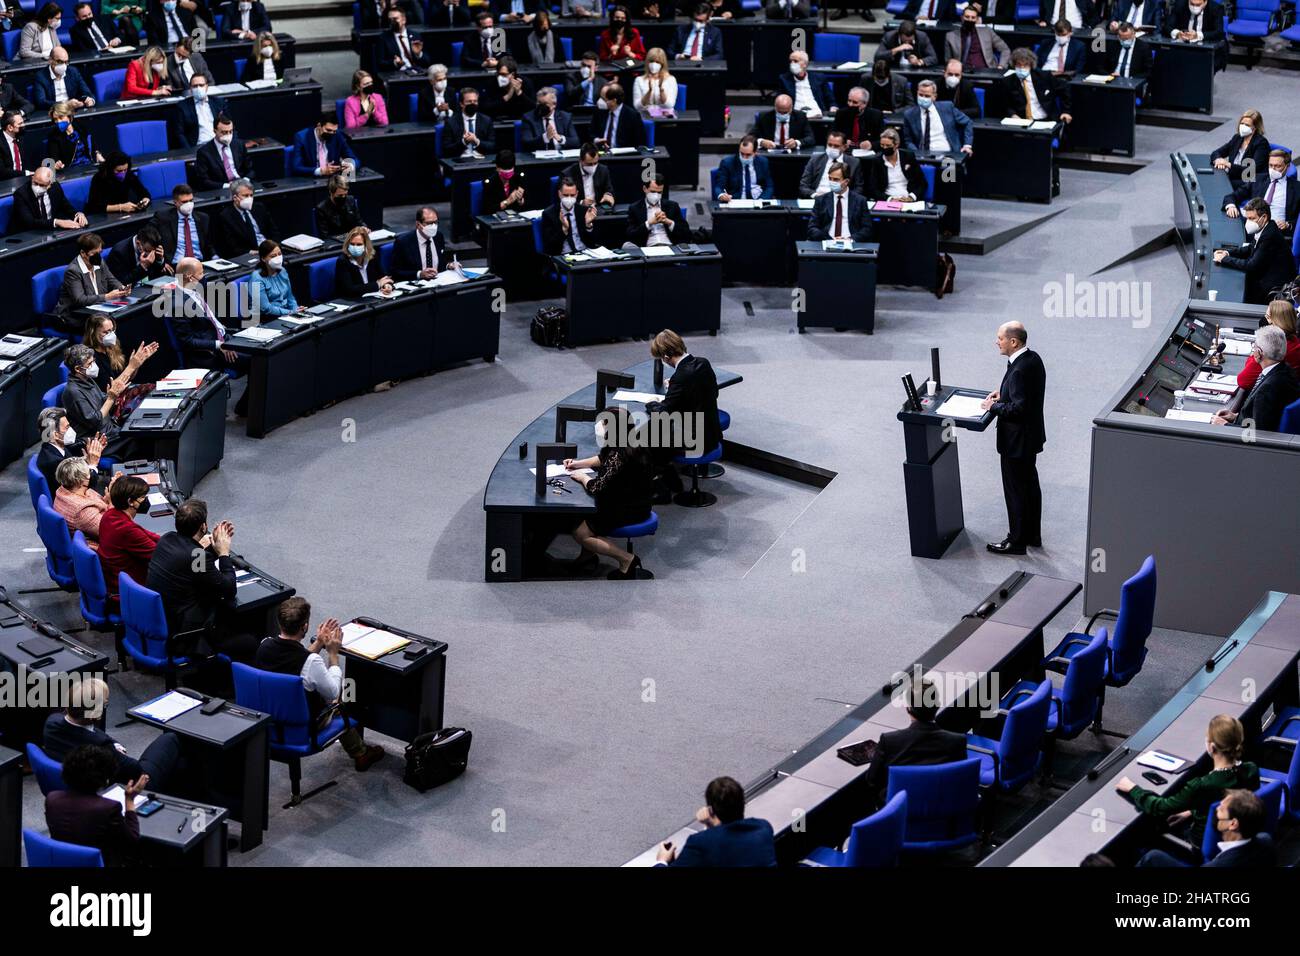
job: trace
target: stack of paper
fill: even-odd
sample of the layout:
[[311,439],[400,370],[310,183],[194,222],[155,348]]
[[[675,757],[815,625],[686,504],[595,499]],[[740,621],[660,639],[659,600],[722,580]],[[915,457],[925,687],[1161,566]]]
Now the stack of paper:
[[[594,470],[589,468],[578,469],[571,471],[560,463],[548,463],[546,470],[546,478],[549,479],[577,474],[583,474],[589,476],[594,476]],[[534,467],[529,469],[530,474],[536,475],[536,468]]]
[[211,370],[195,368],[193,369],[179,369],[171,371],[168,375],[158,381],[156,388],[160,391],[190,390],[198,387]]
[[411,643],[409,639],[381,630],[373,629],[367,633],[344,644],[349,652],[374,660],[407,646]]
[[1225,346],[1225,354],[1231,355],[1248,356],[1253,348],[1253,341],[1249,340],[1242,340],[1223,336],[1222,340]]
[[1169,409],[1164,416],[1167,420],[1187,421],[1191,422],[1210,423],[1213,417],[1213,413],[1206,411],[1196,411],[1185,409]]
[[278,320],[297,326],[307,325],[319,321],[320,316],[313,315],[304,313],[300,315],[292,315],[280,316]]
[[392,293],[385,293],[381,291],[372,292],[363,294],[363,298],[390,299],[394,299],[403,295],[402,291],[394,289]]
[[612,399],[616,402],[629,402],[646,403],[662,401],[664,396],[654,393],[639,392],[623,389],[619,389],[614,394]]
[[231,93],[240,92],[247,88],[241,83],[237,82],[228,84],[221,84],[210,86],[208,90],[209,96],[224,96]]
[[561,150],[555,149],[547,149],[545,150],[538,150],[534,151],[533,156],[538,159],[557,159],[562,158]]
[[586,251],[591,258],[599,260],[607,260],[615,258],[615,253],[607,248],[602,246],[597,246],[593,247],[588,247]]
[[1056,127],[1056,122],[1051,120],[1041,120],[1037,121],[1033,121],[1030,127],[1031,130],[1038,131],[1043,131],[1054,130]]
[[852,71],[861,71],[866,68],[867,64],[862,61],[846,61],[836,66],[835,70]]
[[900,204],[901,211],[906,212],[923,212],[926,208],[926,203],[922,200],[906,202]]
[[427,286],[438,287],[461,283],[466,281],[466,277],[460,273],[450,268],[439,273],[434,279],[427,282]]
[[282,331],[259,326],[254,326],[240,330],[231,338],[240,338],[257,342],[264,342],[272,340],[283,335]]
[[[124,787],[120,784],[116,784],[103,792],[100,796],[109,800],[116,801],[121,807],[124,814],[126,807],[126,795]],[[148,800],[143,796],[137,795],[134,800],[131,810],[139,809]]]
[[370,231],[370,237],[372,243],[384,241],[394,237],[394,233],[386,228]]
[[[636,147],[613,147],[608,152],[612,155],[621,155],[636,153]],[[579,151],[577,150],[573,150],[575,156]]]
[[853,247],[853,240],[838,240],[828,239],[822,241],[822,249],[827,251],[846,250],[852,251]]
[[580,148],[574,148],[572,149],[559,150],[561,158],[577,158],[580,154]]
[[343,625],[341,629],[342,633],[342,647],[348,647],[356,640],[376,630],[369,626],[360,624],[356,622],[350,622]]
[[125,307],[130,304],[128,299],[119,299],[111,300],[100,303],[93,304],[87,307],[90,311],[94,311],[104,313],[110,313],[115,312]]
[[953,395],[935,410],[935,414],[942,417],[961,418],[979,418],[983,416],[982,399],[976,396],[960,395]]
[[1234,376],[1205,372],[1201,372],[1197,377],[1188,387],[1192,392],[1230,395],[1234,393],[1238,386]]
[[319,248],[324,244],[322,239],[304,234],[297,234],[282,240],[281,245],[295,251],[302,252],[310,251]]
[[640,251],[647,257],[659,257],[672,256],[674,253],[670,245],[659,245],[657,246],[648,246],[640,247]]
[[521,217],[525,219],[532,220],[540,219],[545,210],[541,209],[537,209],[535,210],[527,210],[520,213]]
[[139,407],[141,410],[172,410],[180,406],[182,399],[176,398],[154,397],[144,398]]
[[1027,128],[1033,125],[1034,121],[1020,117],[1004,117],[1001,121],[1001,125],[1006,125],[1010,126]]
[[177,691],[171,691],[136,708],[135,711],[141,715],[164,723],[201,705],[202,701]]
[[812,209],[815,205],[815,199],[809,198],[801,198],[796,200],[796,206],[800,209]]
[[891,211],[893,212],[902,211],[903,207],[900,202],[892,200],[879,200],[873,202],[870,208],[874,211]]
[[1110,82],[1115,77],[1105,74],[1089,74],[1083,78],[1083,82],[1098,84],[1105,84]]
[[39,337],[26,336],[15,334],[8,334],[0,338],[0,356],[11,358],[17,358],[33,345],[41,341]]
[[166,496],[159,492],[151,492],[148,496],[148,504],[152,507],[167,507],[171,505]]
[[259,80],[248,81],[243,84],[248,90],[256,90],[270,88],[277,86],[280,81],[275,79],[257,79]]

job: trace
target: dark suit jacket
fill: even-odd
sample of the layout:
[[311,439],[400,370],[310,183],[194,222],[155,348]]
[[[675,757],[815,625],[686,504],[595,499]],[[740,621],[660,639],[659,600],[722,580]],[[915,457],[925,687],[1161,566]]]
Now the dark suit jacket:
[[[199,126],[195,103],[191,97],[185,97],[177,104],[173,127],[173,135],[180,148],[192,148],[198,144]],[[208,101],[214,123],[219,114],[227,111],[227,101],[222,97],[210,95]]]
[[[73,23],[70,29],[71,42],[74,52],[94,52],[98,49],[90,33],[92,22],[98,26],[106,41],[111,42],[114,38],[122,39],[112,18],[100,15],[90,19]],[[138,37],[136,41],[122,40],[128,45],[137,45]]]
[[[562,254],[569,251],[568,237],[564,231],[561,220],[559,203],[553,203],[543,211],[541,219],[542,245],[544,253],[549,256]],[[585,220],[586,208],[580,204],[575,206],[573,213],[578,229],[578,235],[586,247],[597,245],[594,224],[588,228]]]
[[[851,149],[864,139],[870,140],[872,144],[876,145],[884,124],[882,111],[868,105],[859,118],[859,138],[849,144]],[[855,111],[847,108],[841,108],[832,117],[832,128],[841,132],[852,141],[853,122]]]
[[[485,61],[484,52],[484,39],[476,29],[472,35],[466,37],[462,49],[460,65],[465,68],[475,70],[483,69]],[[497,24],[496,29],[501,32],[502,27]]]
[[760,818],[746,818],[694,833],[686,840],[669,866],[698,867],[770,867],[776,865],[773,830],[770,823]]
[[79,331],[84,324],[81,320],[73,319],[70,314],[77,309],[103,302],[105,291],[121,288],[121,284],[103,264],[94,267],[96,285],[92,286],[88,273],[81,272],[79,255],[65,269],[56,306],[56,313],[65,324],[71,326],[73,330]]
[[[645,406],[648,412],[659,412],[701,415],[703,420],[703,448],[706,453],[719,446],[723,439],[717,409],[718,386],[715,372],[707,359],[689,354],[681,359],[669,378],[666,392],[662,401],[649,403]],[[667,458],[683,449],[667,449]],[[665,376],[669,371],[666,366]]]
[[1236,843],[1228,849],[1221,852],[1203,866],[1207,867],[1238,868],[1272,868],[1278,866],[1278,859],[1276,847],[1272,837],[1266,833],[1262,833],[1248,841]]
[[1255,235],[1253,242],[1249,241],[1233,249],[1219,265],[1245,272],[1245,302],[1255,304],[1266,304],[1270,299],[1270,293],[1284,285],[1296,276],[1297,269],[1290,251],[1290,243],[1271,218],[1262,230]]
[[[802,173],[798,192],[802,198],[812,198],[830,164],[828,155],[824,151],[811,156]],[[850,191],[859,193],[863,192],[863,176],[862,163],[852,155],[846,154],[836,161],[846,165],[850,182]]]
[[9,82],[4,82],[0,87],[0,112],[19,110],[25,114],[31,114],[35,108],[31,102]]
[[1300,398],[1300,387],[1292,370],[1283,362],[1274,367],[1258,380],[1244,403],[1236,420],[1236,424],[1243,425],[1248,419],[1253,420],[1256,430],[1277,431],[1280,426],[1282,414],[1286,407]]
[[[722,159],[718,167],[720,175],[719,187],[715,190],[712,198],[716,201],[723,190],[734,198],[749,199],[753,197],[743,194],[744,180],[743,167],[737,154],[731,154]],[[774,184],[770,171],[770,165],[766,157],[756,154],[751,173],[753,184],[761,187],[761,199],[774,198]]]
[[[217,215],[212,232],[214,246],[217,253],[226,258],[242,255],[257,248],[258,244],[254,233],[241,212],[231,203],[227,203]],[[279,241],[280,233],[268,208],[264,203],[255,202],[248,214],[252,216],[264,238]]]
[[[1135,79],[1147,77],[1151,70],[1153,59],[1151,45],[1144,40],[1138,38],[1135,42],[1130,55],[1129,70],[1129,77]],[[1107,44],[1107,53],[1108,69],[1112,72],[1117,72],[1123,50],[1117,42]]]
[[34,169],[41,164],[40,150],[35,144],[35,137],[29,145],[26,135],[20,134],[17,141],[21,159],[22,169],[16,169],[11,147],[7,139],[0,132],[0,179],[7,178],[17,178]]
[[[808,77],[811,91],[815,101],[823,114],[829,114],[831,109],[835,105],[827,82],[823,76],[809,72]],[[783,92],[790,96],[793,101],[796,97],[796,79],[787,69],[778,75],[778,84]]]
[[[309,127],[295,134],[293,152],[291,156],[291,171],[294,175],[310,177],[316,175],[317,163],[317,153],[314,127]],[[338,163],[344,158],[350,158],[354,160],[358,169],[361,165],[342,130],[338,130],[326,143],[326,152],[328,160],[332,163]]]
[[[602,163],[598,163],[593,174],[593,187],[596,194],[591,198],[597,201],[606,194],[614,195],[611,175],[607,167]],[[581,165],[579,161],[567,167],[562,171],[562,177],[570,178],[577,184],[579,203],[588,198],[585,193]]]
[[[638,246],[645,246],[649,238],[649,230],[646,225],[648,214],[648,207],[644,197],[628,207],[626,239]],[[691,235],[689,227],[679,204],[665,197],[661,201],[661,207],[673,222],[669,231],[669,239],[674,244],[691,242]]]
[[875,802],[873,809],[883,804],[888,785],[888,771],[891,766],[935,765],[963,760],[967,758],[967,740],[964,735],[942,729],[932,722],[913,721],[909,727],[883,734],[879,738],[874,758],[869,765],[865,784],[869,798]]
[[42,748],[50,758],[62,763],[73,750],[84,745],[101,746],[113,754],[116,764],[113,777],[114,782],[125,783],[138,779],[144,771],[138,760],[118,750],[113,737],[97,727],[74,725],[68,722],[61,711],[56,711],[48,716],[44,724]]
[[[497,23],[501,22],[503,17],[511,12],[512,5],[511,0],[492,0],[490,7]],[[535,14],[538,9],[538,0],[524,0],[523,4],[524,14]]]
[[982,114],[979,102],[975,96],[973,84],[964,77],[956,89],[949,89],[946,84],[941,83],[938,89],[938,101],[952,103],[956,109],[972,119],[979,118]]
[[[1289,227],[1288,233],[1293,233],[1295,224],[1300,216],[1300,180],[1295,177],[1284,177],[1276,187],[1270,213],[1271,221],[1285,221]],[[1231,204],[1242,206],[1252,198],[1266,199],[1271,182],[1265,174],[1265,178],[1258,178],[1252,183],[1245,183],[1224,198],[1224,208]]]
[[431,5],[431,10],[426,20],[426,26],[433,27],[467,27],[471,25],[471,19],[464,3],[460,3],[453,7],[435,0]]
[[76,211],[65,195],[62,186],[56,181],[52,183],[46,195],[51,216],[45,217],[40,210],[39,203],[29,179],[14,192],[10,228],[11,233],[33,230],[54,230],[53,219],[71,219]]
[[[443,157],[452,158],[460,156],[467,150],[462,140],[465,133],[465,124],[463,114],[458,111],[453,111],[444,123],[441,135],[441,149]],[[494,125],[491,117],[480,111],[473,118],[474,132],[480,141],[477,151],[485,156],[490,156],[496,152],[496,146],[494,138]]]
[[[431,84],[425,83],[419,90],[417,100],[417,112],[416,119],[423,122],[441,122],[444,118],[444,114],[436,109],[435,92]],[[454,113],[456,104],[455,91],[448,87],[443,94],[444,100]]]
[[[1033,86],[1035,94],[1050,120],[1059,119],[1061,113],[1070,111],[1070,96],[1068,82],[1063,78],[1058,78],[1042,70],[1036,68],[1031,70],[1029,79]],[[1013,74],[998,80],[1002,84],[1006,107],[1006,116],[1024,117],[1026,105],[1025,93],[1019,78]]]
[[[724,55],[722,34],[719,28],[711,23],[705,28],[704,36],[699,54],[702,60],[722,59]],[[687,53],[693,31],[693,24],[687,24],[680,27],[668,52],[669,58],[675,58],[678,53]]]
[[135,810],[125,812],[117,801],[94,795],[86,795],[64,790],[50,792],[45,798],[45,811],[47,826],[51,837],[60,841],[100,849],[105,866],[121,866],[130,859],[139,840],[139,824]]
[[[245,83],[263,80],[263,66],[257,63],[253,56],[248,56],[239,81]],[[282,79],[284,71],[284,59],[272,60],[275,79]]]
[[[486,214],[499,212],[508,192],[512,192],[516,189],[522,189],[527,196],[527,177],[523,171],[516,168],[508,186],[503,186],[501,178],[495,170],[484,179],[480,214]],[[515,206],[516,211],[524,207]]]
[[1044,406],[1045,384],[1045,368],[1039,355],[1027,348],[1021,356],[1009,364],[999,389],[999,400],[993,404],[991,409],[997,419],[997,435],[996,446],[999,454],[1011,458],[1031,458],[1041,451],[1045,443]]
[[[833,193],[826,193],[816,199],[807,231],[808,240],[824,240],[833,237],[835,209]],[[872,222],[866,199],[859,194],[850,190],[846,209],[851,238],[855,242],[869,242],[872,235]]]
[[906,56],[911,55],[919,57],[924,67],[932,67],[938,64],[938,56],[928,35],[925,31],[918,29],[911,53],[901,52],[892,56],[890,51],[902,42],[898,28],[884,33],[874,56],[874,60],[887,59],[896,67],[910,65],[910,61],[906,60]]
[[582,84],[588,81],[592,86],[591,90],[592,98],[592,106],[598,100],[601,87],[605,82],[598,72],[587,81],[582,80],[579,70],[566,75],[565,80],[565,103],[570,106],[579,105],[584,105],[585,93]]
[[[219,557],[209,548],[201,561],[196,560],[198,545],[192,540],[172,531],[161,535],[149,565],[147,587],[161,595],[171,634],[215,626],[218,609],[233,603],[236,593],[235,567],[230,556]],[[206,324],[206,319],[200,316],[197,320]]]
[[[1219,44],[1225,40],[1223,6],[1214,2],[1208,2],[1202,16],[1201,32],[1205,44]],[[1191,14],[1187,0],[1177,0],[1168,17],[1165,33],[1167,35],[1175,30],[1183,31],[1188,29],[1191,21]]]
[[[938,0],[935,4],[935,19],[941,23],[951,23],[959,19],[955,6],[955,0]],[[897,19],[901,20],[914,20],[930,12],[930,0],[911,0]]]
[[[951,102],[938,101],[934,104],[951,151],[956,151],[967,145],[973,145],[973,126],[969,117],[964,113],[956,109]],[[902,112],[903,142],[906,147],[917,152],[929,152],[929,143],[923,142],[924,132],[920,106],[913,105],[905,108]]]
[[1253,135],[1240,164],[1236,163],[1235,158],[1242,145],[1243,139],[1238,133],[1234,133],[1230,140],[1209,155],[1212,161],[1223,157],[1233,163],[1228,172],[1229,177],[1235,188],[1242,183],[1245,168],[1249,168],[1249,163],[1253,163],[1254,175],[1256,179],[1267,177],[1267,167],[1268,155],[1272,147],[1269,141],[1263,136],[1257,133]]
[[364,224],[360,214],[358,201],[355,196],[349,195],[342,207],[327,198],[323,200],[314,207],[314,213],[317,236],[341,236],[353,228]]
[[153,266],[147,274],[139,265],[139,257],[134,244],[134,236],[128,236],[112,246],[106,258],[109,271],[125,284],[134,285],[146,279],[158,278],[166,272],[160,259],[156,258]]
[[[226,39],[232,38],[232,32],[241,28],[241,15],[237,0],[231,0],[220,6],[217,12],[222,16],[225,35],[221,38]],[[273,31],[272,24],[265,7],[261,0],[253,0],[252,7],[249,13],[249,29],[257,33]]]
[[[881,200],[888,199],[888,173],[883,156],[878,154],[863,161],[863,175],[864,193],[868,199]],[[898,156],[910,192],[920,200],[925,198],[928,188],[928,184],[921,166],[912,151],[900,148]]]
[[[197,149],[195,155],[194,172],[190,184],[196,189],[202,190],[218,188],[227,185],[227,177],[215,137]],[[231,159],[237,173],[240,177],[250,177],[252,173],[252,161],[247,149],[242,140],[235,136],[230,145]]]
[[[168,31],[166,15],[160,2],[155,1],[148,5],[145,20],[145,29],[149,44],[159,46],[166,50],[172,49],[173,44],[168,42]],[[192,36],[196,26],[196,20],[193,13],[178,4],[174,12],[186,34]]]
[[[179,214],[175,206],[168,204],[156,213],[152,221],[162,237],[164,248],[164,261],[170,265],[175,254],[178,242]],[[198,234],[198,239],[203,258],[209,258],[213,252],[211,241],[210,218],[207,213],[196,210],[192,215]]]
[[[1167,35],[1169,31],[1164,28],[1167,11],[1163,0],[1145,0],[1141,14],[1141,18],[1146,25],[1156,27],[1158,35]],[[1132,20],[1135,4],[1134,0],[1118,0],[1111,15],[1111,19],[1120,22],[1134,22],[1135,27],[1143,25]]]
[[[1066,50],[1065,71],[1071,73],[1076,73],[1083,69],[1087,51],[1086,43],[1072,36]],[[1053,36],[1042,43],[1037,49],[1038,65],[1045,70],[1050,59],[1055,67],[1055,37]]]
[[181,70],[180,63],[174,52],[169,53],[165,61],[166,71],[166,81],[175,94],[179,95],[190,89],[190,83],[194,75],[203,75],[210,86],[215,86],[217,82],[202,54],[196,50],[192,50],[190,56],[191,75],[190,80],[186,80]]
[[[66,454],[61,455],[49,441],[42,441],[37,456],[37,467],[45,479],[52,496],[58,487],[55,476],[58,465],[67,457],[76,457],[84,455],[84,440],[79,438],[74,444],[65,450]],[[91,487],[98,491],[104,492],[112,478],[111,474],[92,469],[91,478]]]
[[338,257],[335,268],[335,296],[344,299],[359,299],[366,293],[378,291],[378,280],[383,273],[377,256],[366,264],[364,275],[350,260],[345,252]]
[[[33,96],[37,107],[42,110],[47,110],[55,101],[54,81],[48,68],[37,71],[33,77]],[[64,77],[67,99],[78,99],[93,98],[93,93],[80,72],[75,66],[69,65]]]
[[[787,136],[799,141],[801,148],[811,148],[814,144],[814,137],[811,126],[805,114],[798,110],[791,112]],[[777,130],[777,120],[775,108],[759,112],[748,132],[760,139],[775,141]]]
[[[1101,20],[1101,11],[1098,5],[1089,0],[1066,0],[1072,2],[1081,15],[1084,28],[1090,28]],[[1059,19],[1058,15],[1060,0],[1040,0],[1039,7],[1039,20],[1050,25],[1055,23]]]
[[[380,58],[380,67],[385,70],[395,68],[394,62],[399,56],[399,47],[397,37],[391,30],[385,30],[381,35],[382,52]],[[412,47],[408,57],[414,68],[425,69],[431,64],[426,51],[423,47],[417,55]],[[408,44],[420,38],[408,21],[407,32]]]
[[[647,138],[641,114],[625,103],[619,110],[615,141],[612,145],[618,147],[636,147],[646,145]],[[597,110],[593,113],[588,136],[594,139],[603,139],[607,129],[609,113],[605,111]]]
[[[543,139],[545,128],[545,121],[535,109],[522,116],[521,144],[524,151],[532,152],[544,148]],[[572,149],[581,145],[581,141],[575,129],[571,115],[563,110],[555,109],[555,127],[559,135],[565,137],[565,141],[561,148]]]
[[[414,229],[400,234],[395,238],[393,256],[391,264],[391,276],[397,280],[413,280],[424,267],[423,254],[423,242]],[[441,273],[446,265],[444,236],[441,230],[434,237],[433,242],[436,258],[435,266]]]

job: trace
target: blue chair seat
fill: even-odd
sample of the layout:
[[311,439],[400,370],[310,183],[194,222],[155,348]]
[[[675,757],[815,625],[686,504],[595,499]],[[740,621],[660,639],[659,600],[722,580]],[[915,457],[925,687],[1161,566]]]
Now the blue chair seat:
[[725,432],[729,428],[731,421],[731,417],[727,411],[719,409],[718,415],[719,415],[720,430]]
[[42,794],[47,795],[52,792],[66,789],[62,774],[61,762],[50,758],[37,744],[28,742],[25,747],[28,760]]
[[101,851],[96,848],[84,846],[58,841],[28,829],[23,829],[23,837],[28,867],[62,867],[73,868],[104,867]]
[[[980,764],[979,775],[979,784],[983,787],[990,787],[996,782],[996,772],[995,763],[991,755],[978,752],[968,752],[968,756],[978,759]],[[977,735],[971,734],[968,738],[968,743],[991,750],[996,750],[999,741]]]
[[1300,707],[1285,707],[1278,711],[1274,721],[1265,730],[1268,736],[1289,741],[1294,745],[1300,742]]
[[699,457],[677,456],[672,459],[673,463],[683,465],[699,465],[711,463],[719,460],[722,456],[722,446],[720,445]]
[[269,748],[272,759],[285,760],[297,757],[311,756],[336,739],[347,729],[347,722],[340,716],[335,718],[322,729],[315,733],[320,746],[314,746],[310,740],[291,742],[287,740],[271,740]]
[[1265,21],[1251,20],[1237,20],[1229,22],[1224,29],[1230,35],[1236,37],[1263,37],[1269,33],[1269,23]]
[[659,523],[659,516],[652,510],[650,516],[642,522],[626,525],[611,531],[609,536],[619,538],[634,538],[652,535],[656,533]]

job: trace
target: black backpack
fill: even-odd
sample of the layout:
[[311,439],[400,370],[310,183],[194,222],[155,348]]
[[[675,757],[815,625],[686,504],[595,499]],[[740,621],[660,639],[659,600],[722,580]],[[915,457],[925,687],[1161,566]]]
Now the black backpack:
[[445,728],[438,731],[418,735],[405,749],[406,766],[403,781],[422,792],[457,778],[467,767],[469,751],[473,733],[463,728]]
[[562,307],[539,307],[530,325],[530,336],[534,342],[545,347],[564,348],[567,337],[567,313]]

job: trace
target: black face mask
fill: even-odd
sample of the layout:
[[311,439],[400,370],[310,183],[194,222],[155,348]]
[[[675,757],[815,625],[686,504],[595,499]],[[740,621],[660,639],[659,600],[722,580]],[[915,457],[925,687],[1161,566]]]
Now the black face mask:
[[90,265],[95,266],[100,265],[102,261],[102,252],[96,252],[88,255],[88,261]]
[[373,84],[368,84],[361,87],[361,93],[368,95],[373,92]]
[[322,130],[319,135],[322,142],[326,142],[330,140],[334,134],[330,131]]
[[390,23],[390,27],[393,32],[398,33],[402,32],[402,27],[400,23],[393,19]]
[[349,197],[346,194],[341,196],[337,196],[333,198],[334,204],[341,207],[346,205]]
[[882,154],[887,157],[893,156],[896,151],[896,147],[890,146],[883,146],[882,144],[881,150]]
[[463,112],[468,117],[474,117],[477,112],[477,103],[470,103],[463,106]]

